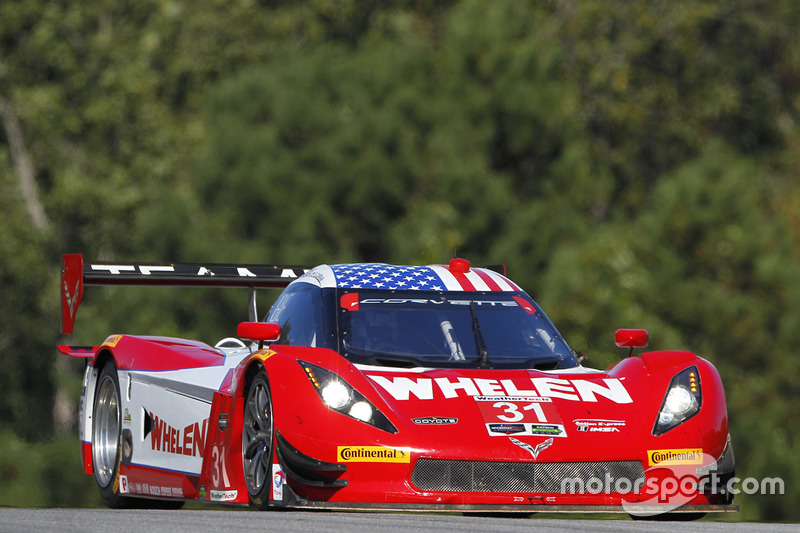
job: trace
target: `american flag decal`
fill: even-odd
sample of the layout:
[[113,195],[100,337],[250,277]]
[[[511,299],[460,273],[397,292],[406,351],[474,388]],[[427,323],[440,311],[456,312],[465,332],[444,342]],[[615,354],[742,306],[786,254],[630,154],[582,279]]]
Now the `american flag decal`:
[[349,264],[331,265],[336,284],[339,288],[360,289],[410,290],[433,291],[520,291],[518,287],[503,276],[489,270],[474,268],[465,273],[453,273],[445,266],[438,265],[422,266],[398,266],[378,263]]
[[431,267],[423,266],[396,266],[378,263],[368,263],[366,264],[351,264],[335,265],[331,267],[336,278],[337,286],[344,288],[383,289],[396,290],[418,290],[441,291],[445,290],[445,285],[441,278],[437,275]]

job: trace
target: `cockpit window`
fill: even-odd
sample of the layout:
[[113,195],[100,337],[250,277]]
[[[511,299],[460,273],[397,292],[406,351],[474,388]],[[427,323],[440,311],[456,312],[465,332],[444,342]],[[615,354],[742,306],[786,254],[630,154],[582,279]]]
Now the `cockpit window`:
[[314,347],[324,345],[323,338],[323,317],[320,289],[310,284],[302,283],[297,283],[286,289],[274,303],[265,321],[277,323],[281,326],[281,335],[276,344]]
[[489,368],[565,368],[577,365],[574,355],[547,318],[528,296],[520,292],[408,292],[373,290],[355,290],[339,292],[339,322],[341,334],[341,353],[357,362],[395,366],[452,367],[480,367],[481,348],[485,347]]

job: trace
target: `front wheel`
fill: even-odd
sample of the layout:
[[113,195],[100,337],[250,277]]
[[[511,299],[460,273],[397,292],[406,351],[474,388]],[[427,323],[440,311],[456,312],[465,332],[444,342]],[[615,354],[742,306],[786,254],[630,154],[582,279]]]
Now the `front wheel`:
[[263,372],[259,372],[253,379],[249,387],[245,404],[242,435],[243,465],[244,474],[251,504],[261,509],[268,507],[271,490],[271,474],[274,438],[274,424],[270,389],[267,377]]

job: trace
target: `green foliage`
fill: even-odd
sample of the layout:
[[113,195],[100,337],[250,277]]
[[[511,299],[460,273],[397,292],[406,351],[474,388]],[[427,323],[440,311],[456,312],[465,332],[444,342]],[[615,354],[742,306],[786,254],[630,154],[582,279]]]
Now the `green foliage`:
[[47,441],[32,443],[21,439],[13,433],[4,430],[0,435],[0,441],[4,444],[0,449],[0,500],[3,506],[22,507],[99,507],[101,503],[93,477],[82,474],[79,444],[67,435]]
[[[87,479],[55,443],[44,442],[54,431],[53,401],[58,389],[77,402],[80,362],[56,369],[60,253],[77,251],[98,259],[295,263],[371,260],[423,264],[447,261],[454,253],[479,263],[506,262],[512,276],[542,304],[572,346],[588,353],[590,364],[603,368],[623,355],[612,345],[615,328],[640,326],[651,331],[651,349],[688,348],[716,364],[725,384],[740,476],[784,477],[788,488],[797,484],[800,467],[795,431],[800,405],[796,348],[800,342],[800,129],[800,51],[795,43],[800,11],[797,2],[633,1],[531,2],[329,1],[273,2],[170,1],[63,3],[9,0],[0,4],[0,100],[17,114],[50,229],[38,230],[28,217],[9,130],[0,126],[0,321],[0,420],[4,429],[0,473],[7,489],[0,501],[16,505],[81,505]],[[185,336],[212,342],[231,333],[245,313],[246,295],[233,291],[108,288],[87,290],[72,344],[97,344],[110,333],[123,332]],[[745,519],[798,520],[798,495],[739,497]],[[261,297],[262,313],[271,296]]]
[[[51,330],[53,304],[42,300],[41,283],[54,275],[43,258],[42,250],[50,243],[33,228],[27,218],[17,194],[0,194],[0,210],[4,213],[0,231],[0,300],[0,364],[4,370],[0,374],[0,389],[3,393],[0,409],[0,419],[3,427],[10,425],[26,438],[42,439],[51,434],[52,416],[50,400],[54,391],[50,375],[51,361],[42,354],[51,353],[55,334]],[[0,173],[0,191],[14,191],[14,184],[10,173]],[[30,401],[30,397],[46,399],[42,402]]]

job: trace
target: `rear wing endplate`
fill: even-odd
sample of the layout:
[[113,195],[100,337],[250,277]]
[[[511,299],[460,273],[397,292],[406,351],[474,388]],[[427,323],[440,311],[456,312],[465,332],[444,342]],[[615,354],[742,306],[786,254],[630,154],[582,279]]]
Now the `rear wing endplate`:
[[85,263],[81,254],[63,254],[62,259],[61,290],[62,334],[72,334],[77,310],[82,300],[84,285],[132,285],[226,287],[242,287],[250,289],[250,321],[256,321],[255,288],[283,288],[308,271],[308,267],[298,266],[205,263],[201,264],[177,263],[153,263],[149,262],[131,263],[97,261]]

